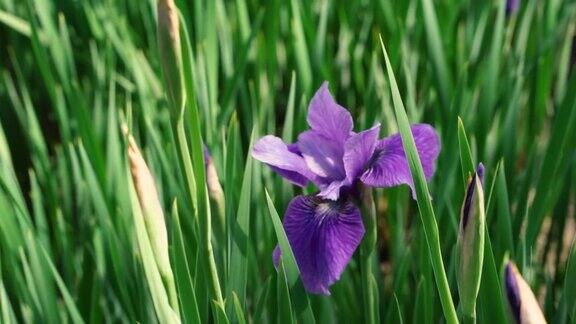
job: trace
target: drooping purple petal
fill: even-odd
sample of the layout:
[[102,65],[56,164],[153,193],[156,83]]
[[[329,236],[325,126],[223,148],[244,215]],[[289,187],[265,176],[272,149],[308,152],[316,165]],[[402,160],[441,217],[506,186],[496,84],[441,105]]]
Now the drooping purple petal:
[[[290,202],[283,221],[286,234],[298,265],[305,288],[309,293],[329,294],[329,287],[338,280],[359,244],[364,234],[364,228],[358,208],[348,201],[336,201],[324,200],[316,196],[297,196]],[[275,255],[272,259],[277,259]]]
[[[378,142],[373,156],[365,171],[361,177],[361,181],[367,185],[378,187],[389,187],[407,183],[411,187],[414,196],[413,182],[403,146],[401,136],[397,133]],[[440,144],[438,135],[432,126],[425,124],[415,124],[411,128],[412,133],[424,172],[426,179],[429,180],[433,175],[435,168],[435,162],[440,150]]]
[[288,144],[287,147],[289,151],[300,156],[302,156],[302,153],[299,148],[297,143],[291,143],[293,144]]
[[348,137],[353,128],[353,121],[349,112],[343,107],[336,103],[329,91],[327,82],[324,82],[311,100],[307,117],[307,121],[311,128],[321,134],[326,138],[337,143],[343,144]]
[[309,179],[305,176],[298,172],[285,170],[271,165],[269,165],[272,170],[293,184],[301,187],[305,187],[308,183]]
[[298,138],[298,146],[306,164],[310,170],[323,179],[323,182],[329,183],[335,180],[339,180],[345,178],[345,173],[343,161],[344,146],[327,138],[320,133],[314,130],[309,130],[300,134]]
[[252,157],[270,166],[275,171],[289,181],[297,185],[304,186],[314,177],[313,173],[309,170],[303,158],[299,155],[291,151],[287,145],[279,138],[268,134],[256,142],[252,151]]
[[372,156],[375,150],[380,129],[380,123],[371,128],[354,135],[347,139],[345,144],[343,160],[347,179],[351,182],[361,175]]

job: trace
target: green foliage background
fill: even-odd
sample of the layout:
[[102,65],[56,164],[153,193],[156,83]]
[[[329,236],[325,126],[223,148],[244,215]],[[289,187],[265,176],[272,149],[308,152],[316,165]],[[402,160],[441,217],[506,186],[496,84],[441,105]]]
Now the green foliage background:
[[[167,104],[158,55],[155,1],[101,0],[0,0],[0,323],[165,322],[154,300],[163,294],[145,273],[147,255],[139,250],[122,124],[129,125],[155,177],[166,217],[182,322],[367,322],[364,302],[371,298],[376,304],[376,321],[396,323],[445,321],[421,219],[435,220],[453,304],[458,305],[456,251],[459,215],[468,173],[478,161],[486,165],[487,242],[477,311],[479,322],[507,323],[508,310],[502,284],[502,267],[508,259],[514,260],[538,297],[548,322],[576,323],[576,252],[574,248],[576,173],[576,79],[574,39],[576,32],[576,3],[572,0],[521,0],[519,11],[508,16],[504,1],[441,0],[279,1],[234,0],[177,1],[190,47],[183,56],[191,80],[187,83],[188,101],[184,122],[199,192],[203,189],[199,134],[211,153],[226,196],[224,217],[219,220],[215,208],[206,208],[207,197],[189,188]],[[299,191],[248,156],[251,141],[265,134],[276,134],[291,142],[304,128],[308,101],[325,79],[338,101],[353,112],[356,131],[381,121],[384,135],[402,130],[405,112],[410,123],[425,122],[435,126],[443,143],[435,175],[428,185],[432,208],[419,209],[406,187],[374,191],[378,226],[377,257],[372,264],[369,292],[362,280],[359,255],[355,257],[329,296],[307,295],[302,289],[293,260],[287,260],[277,272],[271,262],[272,250],[284,234],[278,223],[289,200]],[[201,240],[211,236],[221,292],[226,304],[218,304],[209,282]],[[379,35],[385,45],[400,93],[396,93],[386,68]],[[211,218],[213,232],[203,232],[203,222]]]

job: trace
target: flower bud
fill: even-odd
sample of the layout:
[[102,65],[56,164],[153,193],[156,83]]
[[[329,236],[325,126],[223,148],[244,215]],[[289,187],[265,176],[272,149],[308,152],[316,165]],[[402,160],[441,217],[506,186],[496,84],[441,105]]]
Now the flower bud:
[[138,199],[141,208],[144,221],[156,263],[160,273],[163,278],[172,278],[172,272],[169,261],[169,257],[167,233],[163,211],[159,200],[159,196],[151,173],[133,137],[129,135],[128,140],[128,154],[131,174]]
[[157,5],[157,33],[160,58],[168,100],[174,116],[180,116],[183,110],[185,101],[184,82],[182,65],[178,10],[173,0],[158,0]]
[[206,175],[206,181],[209,194],[210,198],[211,198],[217,201],[224,199],[224,195],[219,179],[216,169],[213,163],[212,159],[206,146],[204,144],[203,149],[204,159],[204,163]]
[[462,208],[458,239],[457,243],[458,253],[458,265],[457,280],[460,297],[461,307],[465,315],[475,317],[475,305],[480,285],[483,261],[484,245],[485,218],[484,203],[484,195],[482,186],[484,171],[484,166],[480,163],[476,171],[468,182],[465,198]]
[[508,262],[505,271],[505,280],[506,294],[513,317],[518,324],[534,324],[547,323],[535,297],[528,284],[521,275],[513,262]]
[[519,5],[519,1],[521,0],[506,0],[506,13],[507,15],[511,15],[517,12]]
[[204,164],[206,176],[206,183],[210,200],[217,213],[217,225],[215,229],[219,238],[223,239],[225,236],[225,197],[219,179],[217,172],[207,147],[204,144],[203,148],[204,160]]

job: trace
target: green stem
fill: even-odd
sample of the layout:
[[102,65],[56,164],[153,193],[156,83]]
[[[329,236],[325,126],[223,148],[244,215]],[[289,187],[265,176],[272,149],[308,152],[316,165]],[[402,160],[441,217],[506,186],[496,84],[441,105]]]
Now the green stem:
[[462,323],[465,324],[476,324],[476,317],[475,310],[473,314],[464,314],[462,317]]
[[[430,258],[437,283],[438,292],[440,297],[441,304],[443,308],[447,323],[454,324],[458,322],[454,306],[442,257],[438,229],[437,224],[434,218],[425,216],[426,215],[433,215],[433,213],[424,213],[421,211],[421,218],[425,232],[426,240],[428,244],[430,253]],[[425,205],[418,207],[421,209],[426,208],[430,210],[433,210],[429,201]]]
[[225,211],[225,199],[223,195],[216,195],[218,196],[211,195],[210,200],[212,204],[212,210],[215,210],[216,214],[215,218],[217,222],[215,232],[216,238],[216,242],[225,242],[226,238],[226,234]]
[[179,314],[179,304],[177,292],[174,280],[173,274],[171,272],[168,274],[163,274],[162,276],[162,280],[167,291],[170,304],[176,314]]
[[186,137],[184,126],[182,117],[176,120],[175,131],[175,137],[177,144],[177,149],[182,166],[185,174],[185,178],[189,196],[190,202],[192,205],[193,214],[196,222],[198,223],[198,216],[196,211],[197,207],[196,188],[196,183],[193,172],[192,163],[190,159],[190,155],[187,142]]
[[375,284],[374,275],[372,271],[375,257],[375,250],[377,239],[376,212],[371,189],[367,187],[361,187],[361,193],[362,203],[361,201],[363,220],[366,231],[360,250],[360,257],[361,259],[360,266],[363,291],[365,319],[365,323],[379,323],[379,317],[377,305],[378,294],[378,290]]

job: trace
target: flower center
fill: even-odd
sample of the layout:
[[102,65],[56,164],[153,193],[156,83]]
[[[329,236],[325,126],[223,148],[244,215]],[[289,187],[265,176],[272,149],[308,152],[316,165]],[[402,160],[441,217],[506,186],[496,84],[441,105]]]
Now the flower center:
[[332,208],[331,204],[328,202],[323,202],[325,203],[320,203],[317,207],[317,212],[320,214],[326,214],[330,213],[330,212]]

